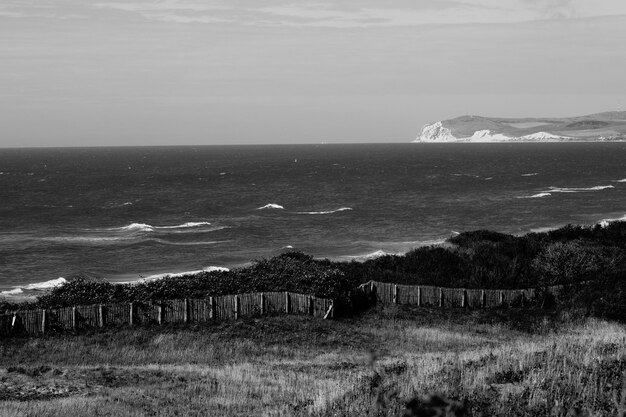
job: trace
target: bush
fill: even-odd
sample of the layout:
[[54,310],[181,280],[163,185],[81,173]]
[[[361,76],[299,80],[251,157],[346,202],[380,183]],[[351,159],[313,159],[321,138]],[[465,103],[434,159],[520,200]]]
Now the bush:
[[291,252],[270,259],[256,261],[252,266],[228,271],[214,271],[180,277],[167,277],[163,279],[133,284],[114,284],[103,281],[96,282],[84,279],[76,279],[53,289],[48,293],[39,297],[38,302],[39,306],[44,308],[59,307],[88,304],[132,301],[139,302],[181,298],[205,298],[211,296],[256,292],[286,291],[304,293],[326,298],[332,298],[340,301],[349,299],[349,292],[359,283],[347,279],[339,269],[326,266],[316,261],[310,256],[295,252]]
[[614,222],[602,227],[569,226],[546,233],[532,233],[525,236],[515,236],[483,230],[461,234],[451,239],[449,245],[416,248],[403,256],[388,255],[362,262],[334,262],[327,260],[317,260],[300,252],[290,252],[268,259],[257,260],[250,266],[226,272],[215,271],[180,277],[172,277],[129,285],[116,285],[101,281],[79,279],[66,284],[39,298],[39,307],[55,307],[99,303],[130,301],[148,301],[181,298],[194,298],[251,292],[288,291],[335,299],[337,310],[356,311],[367,305],[367,300],[356,299],[353,291],[359,284],[372,280],[410,285],[432,285],[449,287],[510,289],[515,288],[538,288],[554,284],[570,285],[557,301],[584,307],[588,313],[605,317],[626,316],[625,294],[626,290],[626,222]]

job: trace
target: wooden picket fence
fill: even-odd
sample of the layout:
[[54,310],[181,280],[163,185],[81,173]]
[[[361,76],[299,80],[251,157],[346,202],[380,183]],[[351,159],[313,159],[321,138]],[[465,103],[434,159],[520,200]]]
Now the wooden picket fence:
[[[451,288],[420,285],[404,285],[374,281],[370,281],[359,286],[356,290],[368,296],[375,296],[376,301],[385,304],[396,304],[438,307],[485,308],[517,304],[522,305],[526,302],[535,298],[537,289],[518,289],[512,290]],[[544,288],[548,292],[556,295],[564,288],[560,286],[552,286]]]
[[95,328],[110,326],[176,323],[197,323],[278,314],[303,314],[326,319],[333,318],[334,314],[333,300],[289,292],[265,292],[218,296],[205,299],[181,299],[144,303],[123,303],[101,304],[60,308],[16,311],[0,315],[0,336],[20,335],[39,336],[49,332]]

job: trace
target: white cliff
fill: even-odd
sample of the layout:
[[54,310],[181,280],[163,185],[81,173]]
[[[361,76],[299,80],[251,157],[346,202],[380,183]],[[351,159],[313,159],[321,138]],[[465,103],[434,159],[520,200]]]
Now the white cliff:
[[505,142],[544,142],[567,141],[572,139],[571,137],[558,135],[543,131],[521,136],[511,136],[501,133],[495,133],[488,129],[478,130],[474,132],[471,136],[455,136],[450,128],[444,126],[444,122],[438,121],[436,123],[424,126],[420,134],[413,142],[424,143],[444,143],[461,142],[482,143]]
[[420,135],[414,142],[455,142],[459,140],[451,134],[451,130],[444,127],[441,121],[440,121],[433,124],[424,126]]

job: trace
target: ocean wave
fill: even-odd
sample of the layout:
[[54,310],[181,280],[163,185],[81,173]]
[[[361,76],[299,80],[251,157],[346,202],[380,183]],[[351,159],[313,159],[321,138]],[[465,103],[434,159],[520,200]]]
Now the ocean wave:
[[206,226],[211,225],[211,223],[209,222],[204,221],[202,222],[187,222],[179,225],[171,226],[159,226],[153,227],[156,229],[173,229],[190,228]]
[[152,242],[161,244],[165,245],[176,246],[193,246],[212,245],[229,242],[231,240],[213,241],[204,241],[182,242],[176,242],[165,240],[166,239],[150,238],[152,239],[147,239],[135,242],[133,243],[139,243]]
[[327,211],[317,211],[303,212],[299,212],[296,214],[316,215],[321,215],[337,213],[338,212],[349,211],[354,210],[350,207],[343,207],[338,209]]
[[134,284],[159,280],[168,277],[176,278],[191,275],[195,275],[206,272],[213,272],[217,271],[228,272],[229,270],[228,268],[217,266],[210,266],[199,270],[195,270],[178,272],[170,272],[154,274],[148,276],[142,277],[140,279],[129,281],[118,282],[118,284]]
[[22,289],[18,287],[19,288],[13,288],[15,289],[0,292],[0,296],[8,296],[22,294],[23,292],[23,290]]
[[131,231],[142,231],[149,232],[154,230],[154,227],[148,224],[142,223],[131,223],[131,224],[121,227],[107,229],[110,230]]
[[106,229],[106,230],[129,231],[154,232],[153,231],[173,229],[184,229],[202,227],[211,225],[210,222],[203,221],[201,222],[187,222],[182,224],[169,226],[154,226],[149,224],[141,223],[132,223],[126,226]]
[[389,255],[394,255],[391,253],[389,253],[382,250],[378,250],[376,251],[359,255],[347,255],[338,257],[339,259],[344,260],[362,262],[378,258]]
[[480,178],[480,176],[475,174],[461,173],[453,173],[449,175],[460,177],[465,177]]
[[39,290],[52,288],[63,284],[69,282],[64,278],[59,276],[59,278],[46,281],[26,285],[21,287],[22,289],[29,290]]
[[52,237],[43,237],[38,240],[49,242],[81,243],[92,243],[96,244],[101,243],[113,243],[136,240],[135,238],[129,237],[96,236],[56,236]]
[[543,227],[531,228],[530,231],[530,233],[544,233],[559,229],[562,226],[545,226]]
[[527,173],[525,174],[521,174],[521,176],[525,177],[529,177],[539,175],[539,173]]
[[37,291],[50,289],[59,286],[68,282],[65,278],[59,276],[59,278],[46,281],[33,283],[21,286],[17,286],[10,290],[0,292],[0,295],[9,295],[7,296],[23,294],[25,290],[26,291]]
[[[37,240],[48,242],[59,242],[68,244],[91,245],[115,245],[128,246],[152,242],[165,245],[178,246],[189,246],[212,245],[227,242],[227,240],[215,241],[173,241],[161,238],[140,236],[135,235],[133,236],[66,236],[44,237]],[[210,230],[213,231],[222,229],[227,227],[221,227]]]
[[270,209],[283,209],[285,208],[281,205],[273,203],[270,203],[256,209],[259,209],[257,210]]
[[626,221],[626,215],[623,216],[619,218],[601,219],[597,224],[601,226],[601,227],[605,227],[609,226],[610,223],[615,222],[621,222]]
[[598,191],[615,188],[613,185],[603,185],[605,186],[582,187],[549,187],[549,190],[544,192],[565,193],[570,193],[587,192]]
[[614,180],[613,182],[620,183],[626,183],[626,178],[618,180]]
[[108,209],[112,209],[124,207],[133,205],[135,203],[128,201],[127,202],[119,203],[111,203],[107,204],[102,208]]
[[549,192],[543,192],[529,196],[526,196],[516,197],[522,199],[540,198],[549,196],[553,195]]

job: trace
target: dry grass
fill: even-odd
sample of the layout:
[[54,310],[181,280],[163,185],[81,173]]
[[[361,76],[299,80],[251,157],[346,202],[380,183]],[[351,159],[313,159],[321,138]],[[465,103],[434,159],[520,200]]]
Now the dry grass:
[[332,322],[304,317],[278,317],[214,325],[141,329],[110,329],[100,332],[6,341],[0,343],[0,401],[0,416],[56,416],[79,415],[115,416],[258,415],[401,415],[406,401],[416,396],[436,392],[454,399],[466,400],[472,415],[565,415],[576,407],[585,415],[602,416],[625,412],[624,377],[626,370],[626,326],[594,320],[580,321],[524,313],[515,319],[489,314],[405,308],[386,308],[369,312],[360,318]]

